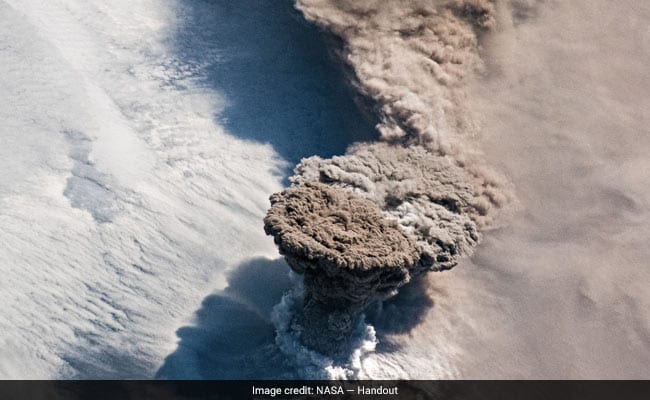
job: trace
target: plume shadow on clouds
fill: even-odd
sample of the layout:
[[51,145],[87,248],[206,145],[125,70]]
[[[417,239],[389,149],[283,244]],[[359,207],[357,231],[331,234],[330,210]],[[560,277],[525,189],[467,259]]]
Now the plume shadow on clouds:
[[228,287],[220,293],[211,295],[205,298],[200,309],[196,312],[194,325],[180,328],[176,332],[179,339],[178,349],[168,357],[155,376],[162,379],[268,379],[279,378],[286,369],[282,355],[275,345],[275,328],[270,319],[272,308],[291,287],[286,263],[281,259],[271,260],[263,258],[254,258],[236,267],[228,278]]
[[[254,258],[236,267],[228,277],[228,287],[221,292],[205,298],[200,309],[196,312],[194,324],[176,330],[179,342],[176,350],[168,356],[156,375],[157,379],[286,379],[295,378],[290,363],[277,347],[275,341],[276,330],[270,318],[273,307],[280,302],[281,298],[293,285],[289,278],[289,268],[283,259]],[[426,285],[423,280],[416,280],[382,305],[377,304],[368,310],[368,319],[376,328],[380,343],[376,351],[390,352],[399,350],[399,346],[391,340],[390,336],[409,332],[422,321],[433,303],[427,292]]]
[[314,26],[306,22],[290,0],[275,1],[245,0],[234,2],[226,0],[201,0],[182,4],[180,12],[183,23],[174,37],[173,46],[181,59],[204,67],[203,84],[224,96],[226,107],[215,116],[228,132],[240,138],[271,144],[281,157],[292,163],[297,163],[301,158],[317,154],[326,157],[344,153],[347,146],[354,141],[371,140],[377,137],[374,117],[362,113],[355,102],[356,95],[344,77],[343,67],[330,56],[324,35]]
[[378,339],[377,352],[391,352],[400,350],[399,343],[392,338],[396,335],[407,334],[423,322],[428,313],[435,304],[428,289],[429,284],[426,278],[421,276],[416,278],[408,284],[401,288],[395,296],[383,302],[372,305],[366,312],[367,321],[374,326]]

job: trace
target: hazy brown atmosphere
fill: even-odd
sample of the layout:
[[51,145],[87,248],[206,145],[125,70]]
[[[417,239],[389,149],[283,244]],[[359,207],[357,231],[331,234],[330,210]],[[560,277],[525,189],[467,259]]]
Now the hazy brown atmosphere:
[[[314,180],[350,189],[374,201],[412,235],[424,234],[423,243],[440,243],[450,236],[461,254],[469,255],[477,236],[455,227],[475,225],[471,222],[453,224],[439,213],[423,211],[417,200],[417,180],[408,179],[410,167],[432,180],[421,204],[455,204],[456,213],[470,208],[478,189],[488,184],[487,203],[510,207],[508,215],[494,225],[472,218],[487,230],[485,246],[453,272],[428,276],[433,306],[423,326],[415,327],[398,370],[405,367],[423,378],[433,375],[472,378],[644,378],[650,358],[649,265],[648,191],[650,138],[650,74],[645,66],[650,62],[650,7],[636,0],[613,5],[606,2],[505,1],[497,4],[488,1],[412,2],[359,2],[304,0],[297,4],[306,17],[345,39],[341,58],[352,66],[354,84],[377,104],[383,141],[405,145],[406,152],[417,153],[419,146],[456,161],[484,184],[465,177],[443,190],[447,170],[433,167],[424,173],[422,165],[433,166],[437,161],[411,158],[411,164],[400,165],[400,149],[357,146],[346,156],[329,161],[316,158],[300,164],[294,184]],[[369,375],[389,377],[396,372],[380,354],[369,355],[378,361]],[[484,166],[484,160],[500,169],[514,185],[514,197],[504,179]],[[428,350],[441,357],[432,368]],[[452,196],[431,194],[448,189]],[[429,224],[411,222],[431,218]],[[469,211],[468,216],[490,214]],[[438,226],[423,231],[419,226]],[[441,254],[439,247],[428,254]]]

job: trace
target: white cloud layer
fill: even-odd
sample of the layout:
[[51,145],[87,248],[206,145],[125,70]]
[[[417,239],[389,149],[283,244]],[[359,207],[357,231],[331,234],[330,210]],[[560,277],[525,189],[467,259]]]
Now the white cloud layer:
[[[107,377],[152,377],[164,356],[175,348],[174,330],[188,319],[206,295],[224,285],[223,271],[248,257],[259,255],[275,256],[271,241],[262,234],[261,223],[270,193],[281,188],[280,170],[285,165],[270,146],[233,138],[214,122],[214,114],[224,107],[222,98],[203,88],[195,77],[203,66],[177,60],[169,48],[167,38],[179,21],[174,2],[146,1],[89,2],[85,1],[0,1],[0,93],[5,97],[0,108],[0,360],[0,378]],[[185,86],[178,90],[169,83]]]

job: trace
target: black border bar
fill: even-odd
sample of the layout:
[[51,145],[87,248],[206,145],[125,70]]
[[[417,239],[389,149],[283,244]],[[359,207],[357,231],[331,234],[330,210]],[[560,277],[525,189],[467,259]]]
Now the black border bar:
[[623,399],[640,400],[650,400],[650,381],[470,381],[273,381],[106,381],[0,381],[0,399],[16,400],[65,399],[129,400],[133,399],[190,400],[212,399],[225,400],[295,400],[302,399],[357,400],[367,399],[390,400],[404,399],[501,400],[615,400]]

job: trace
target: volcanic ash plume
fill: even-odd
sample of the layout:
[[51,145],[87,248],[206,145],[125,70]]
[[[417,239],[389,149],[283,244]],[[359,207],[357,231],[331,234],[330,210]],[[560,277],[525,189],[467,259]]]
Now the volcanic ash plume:
[[395,221],[386,219],[376,204],[353,193],[318,183],[308,182],[271,196],[272,207],[266,218],[266,231],[275,237],[282,253],[293,270],[304,275],[305,294],[300,322],[304,329],[301,339],[304,344],[325,354],[336,354],[345,349],[345,340],[356,325],[356,315],[375,298],[386,295],[409,280],[409,268],[418,262],[420,251],[414,240],[402,231]]
[[272,236],[293,270],[304,276],[304,296],[302,308],[295,317],[303,344],[324,354],[337,355],[345,353],[351,333],[358,324],[362,312],[369,303],[389,297],[414,277],[427,271],[439,271],[453,268],[461,256],[470,254],[480,239],[479,230],[491,221],[494,211],[507,202],[509,197],[504,180],[480,163],[480,154],[467,144],[475,129],[465,104],[464,77],[479,67],[478,37],[494,25],[495,3],[485,0],[428,1],[376,0],[299,0],[297,6],[307,18],[344,40],[340,55],[351,69],[353,83],[361,93],[371,100],[379,117],[380,142],[355,144],[342,156],[325,159],[314,157],[304,159],[296,168],[291,187],[271,197],[272,206],[265,220],[265,232]]

